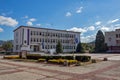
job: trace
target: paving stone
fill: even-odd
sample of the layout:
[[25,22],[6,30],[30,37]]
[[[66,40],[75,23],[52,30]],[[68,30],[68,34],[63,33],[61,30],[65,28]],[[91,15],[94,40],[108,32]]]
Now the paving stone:
[[0,75],[0,80],[33,80],[45,78],[45,76],[39,75],[34,74],[26,72],[18,72],[20,73],[16,73],[4,75]]
[[59,75],[55,76],[55,77],[62,80],[67,79],[73,78],[71,77],[73,76],[63,75]]
[[30,70],[26,70],[26,71],[39,74],[47,76],[54,76],[59,75],[57,73],[49,72],[40,70],[32,69],[28,69]]
[[[2,75],[0,75],[0,80],[120,80],[120,61],[105,61],[93,64],[92,64],[85,66],[70,67],[66,67],[58,66],[50,64],[51,65],[47,64],[46,65],[48,66],[43,66],[46,64],[36,63],[20,62],[16,62],[9,60],[2,60],[1,58],[0,63],[0,73],[6,72],[6,74]],[[95,54],[94,57],[99,58],[97,57],[101,58],[114,56],[116,55],[101,55],[101,54],[99,55]],[[11,71],[15,71],[16,72],[14,72]],[[12,73],[11,73],[9,72],[13,72]],[[8,73],[10,74],[7,74]]]
[[4,70],[0,70],[0,74],[4,72],[9,72],[16,71],[16,69],[6,69]]
[[110,79],[113,80],[111,79],[116,80],[120,80],[120,77],[111,76],[106,74],[107,75],[101,74],[100,74],[96,75],[96,76],[104,78],[108,78],[108,80]]
[[[57,80],[59,79],[51,78],[46,78],[44,79],[41,80]],[[40,79],[39,78],[39,80],[40,80]]]

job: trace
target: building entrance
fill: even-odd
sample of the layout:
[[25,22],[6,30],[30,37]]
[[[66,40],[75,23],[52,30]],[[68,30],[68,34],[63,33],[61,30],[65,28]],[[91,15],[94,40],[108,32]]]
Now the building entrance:
[[40,51],[39,48],[39,46],[38,45],[34,45],[34,50],[35,52]]

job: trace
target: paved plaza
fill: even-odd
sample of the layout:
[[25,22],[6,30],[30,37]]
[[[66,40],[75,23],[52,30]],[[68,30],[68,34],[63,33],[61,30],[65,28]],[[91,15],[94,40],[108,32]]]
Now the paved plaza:
[[[120,54],[109,54],[111,55],[105,54],[92,54],[91,53],[92,58],[98,58],[102,59],[102,58],[106,57],[110,60],[108,61],[104,61],[83,66],[78,66],[74,67],[70,66],[71,67],[66,67],[59,65],[48,64],[40,63],[21,62],[17,61],[7,60],[2,59],[2,55],[0,61],[0,80],[120,80]],[[86,55],[90,55],[91,54],[86,54]]]

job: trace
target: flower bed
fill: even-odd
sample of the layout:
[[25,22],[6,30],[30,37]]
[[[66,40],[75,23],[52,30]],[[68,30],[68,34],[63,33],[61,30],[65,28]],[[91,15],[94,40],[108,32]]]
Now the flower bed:
[[59,64],[64,64],[64,62],[67,62],[70,66],[72,64],[76,64],[77,62],[77,60],[71,60],[59,59],[51,59],[53,60],[49,60],[48,63],[52,63]]
[[42,58],[38,59],[38,62],[45,62],[47,60],[45,59]]
[[4,56],[4,59],[17,59],[21,58],[17,55],[18,56]]
[[72,56],[42,56],[39,54],[28,54],[27,57],[27,59],[36,59],[34,60],[42,59],[46,59],[46,61],[54,59],[60,59],[73,60],[75,57],[75,60],[83,62],[87,62],[91,60],[91,56],[81,55],[80,56],[78,55],[74,56],[76,57]]

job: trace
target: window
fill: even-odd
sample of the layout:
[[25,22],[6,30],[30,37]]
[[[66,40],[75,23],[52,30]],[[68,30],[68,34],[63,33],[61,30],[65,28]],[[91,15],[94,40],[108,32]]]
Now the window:
[[116,40],[116,44],[120,44],[120,40]]
[[111,37],[107,40],[111,41]]
[[51,44],[51,48],[52,50],[52,46]]
[[39,40],[41,43],[41,38]]
[[41,35],[41,32],[39,32],[39,35]]
[[36,32],[36,35],[38,35],[38,32]]
[[17,45],[16,45],[16,49],[17,51],[19,46]]
[[38,39],[37,37],[37,41],[38,43]]
[[45,39],[45,42],[47,42],[47,39]]
[[118,38],[118,34],[116,34],[116,38]]
[[31,42],[33,42],[33,39],[31,37]]
[[36,41],[34,37],[34,43]]
[[26,40],[23,42],[26,43]]
[[31,30],[31,35],[33,35],[33,32]]
[[16,32],[16,37],[18,37],[18,32]]
[[34,30],[34,34],[35,36],[35,32]]

